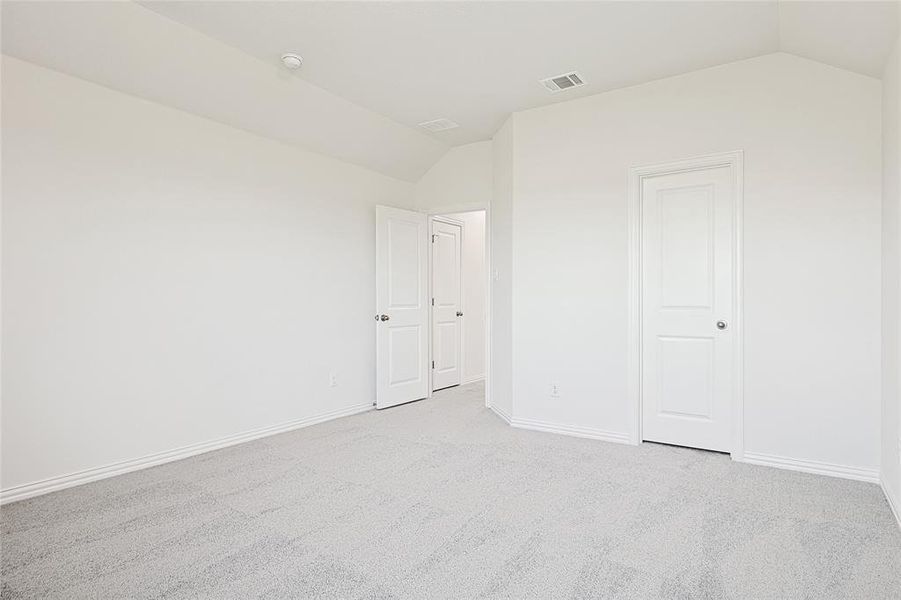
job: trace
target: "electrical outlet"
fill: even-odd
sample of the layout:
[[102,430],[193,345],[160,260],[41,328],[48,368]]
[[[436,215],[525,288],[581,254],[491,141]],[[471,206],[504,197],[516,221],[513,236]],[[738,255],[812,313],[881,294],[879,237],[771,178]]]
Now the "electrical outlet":
[[558,383],[555,382],[550,384],[550,396],[553,398],[559,398],[560,396],[560,387]]
[[329,387],[336,387],[337,385],[337,375],[336,371],[332,370],[329,375]]

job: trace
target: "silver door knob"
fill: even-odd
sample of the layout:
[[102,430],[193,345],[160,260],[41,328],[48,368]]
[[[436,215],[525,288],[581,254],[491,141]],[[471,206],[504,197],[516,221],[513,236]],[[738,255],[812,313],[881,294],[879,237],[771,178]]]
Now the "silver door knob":
[[381,314],[379,318],[383,322],[387,321],[391,318],[389,316],[385,314]]
[[456,314],[456,316],[461,317],[463,316],[463,312],[461,311],[457,311]]
[[720,320],[716,322],[716,325],[717,329],[721,330],[725,330],[726,329],[728,325],[726,321]]

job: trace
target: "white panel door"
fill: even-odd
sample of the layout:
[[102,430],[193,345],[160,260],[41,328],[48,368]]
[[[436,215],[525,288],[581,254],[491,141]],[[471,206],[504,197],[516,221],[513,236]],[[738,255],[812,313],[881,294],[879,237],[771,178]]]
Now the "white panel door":
[[376,407],[383,408],[424,398],[428,395],[428,233],[427,217],[421,213],[377,205],[376,216],[377,376]]
[[433,360],[432,371],[432,388],[436,390],[460,384],[462,375],[462,325],[461,320],[463,316],[461,303],[462,293],[461,279],[462,265],[462,229],[460,225],[434,220],[432,224],[432,292],[433,296],[432,319]]
[[734,206],[731,167],[718,167],[700,170],[643,178],[641,192],[642,230],[642,379],[643,440],[728,452],[731,447],[733,355],[734,337],[729,323],[733,315],[734,266],[733,212]]

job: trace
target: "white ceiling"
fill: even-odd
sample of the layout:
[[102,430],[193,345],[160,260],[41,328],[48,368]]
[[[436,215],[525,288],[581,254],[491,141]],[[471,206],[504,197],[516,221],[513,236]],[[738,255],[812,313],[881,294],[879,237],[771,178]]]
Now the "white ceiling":
[[291,75],[277,60],[265,62],[130,2],[16,2],[2,1],[2,49],[7,54],[118,90],[361,166],[402,180],[415,181],[449,149],[447,144]]
[[899,2],[807,2],[779,2],[779,25],[780,50],[791,53],[855,72],[880,78],[897,33]]
[[[285,51],[298,51],[307,61],[299,77],[409,126],[444,116],[462,125],[460,129],[435,135],[455,145],[489,138],[511,112],[782,50],[879,77],[895,34],[894,2],[461,2],[294,2],[148,1],[143,5],[264,60],[275,61]],[[540,79],[577,69],[589,83],[582,89],[552,96],[537,83]]]
[[[645,82],[781,50],[868,75],[879,76],[896,34],[896,2],[370,2],[166,1],[150,0],[139,3],[3,2],[3,52],[118,89],[359,164],[409,181],[417,178],[450,146],[490,138],[511,112]],[[572,70],[580,71],[588,85],[552,96],[537,80]],[[427,135],[414,129],[417,123],[443,117],[459,122],[461,128]],[[290,75],[279,66],[279,56],[288,50],[305,57],[303,69]]]

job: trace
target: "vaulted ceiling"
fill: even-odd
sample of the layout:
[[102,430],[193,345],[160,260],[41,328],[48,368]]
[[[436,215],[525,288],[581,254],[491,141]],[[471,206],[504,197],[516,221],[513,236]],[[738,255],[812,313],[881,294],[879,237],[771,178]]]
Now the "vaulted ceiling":
[[[896,35],[896,2],[299,2],[149,0],[141,3],[3,2],[3,52],[109,86],[408,180],[415,180],[450,146],[489,138],[511,112],[628,86],[780,50],[878,78]],[[574,70],[584,76],[586,86],[551,95],[538,80]],[[418,122],[447,117],[460,124],[460,128],[432,134],[416,128]],[[289,73],[280,66],[279,56],[289,50],[305,57],[303,69]]]

